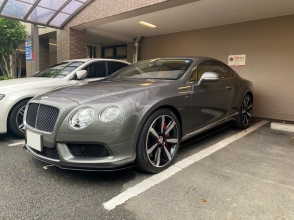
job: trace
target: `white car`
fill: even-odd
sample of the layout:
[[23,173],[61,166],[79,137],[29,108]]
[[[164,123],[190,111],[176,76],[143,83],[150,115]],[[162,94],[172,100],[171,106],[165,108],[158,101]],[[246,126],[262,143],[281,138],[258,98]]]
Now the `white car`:
[[22,138],[24,137],[23,132],[23,116],[26,104],[32,98],[37,95],[56,88],[78,84],[82,84],[101,79],[110,75],[120,69],[129,65],[130,63],[121,60],[103,59],[78,59],[76,60],[70,60],[57,64],[39,72],[28,78],[24,78],[5,80],[0,81],[0,134],[8,131],[12,132],[15,136]]

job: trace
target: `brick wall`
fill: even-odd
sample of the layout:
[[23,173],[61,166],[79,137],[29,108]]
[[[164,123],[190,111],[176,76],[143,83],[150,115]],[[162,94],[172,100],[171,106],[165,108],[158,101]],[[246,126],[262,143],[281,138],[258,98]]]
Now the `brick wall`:
[[62,61],[70,59],[69,58],[69,27],[65,27],[62,31],[57,31],[57,63]]
[[42,70],[49,66],[50,65],[49,48],[49,39],[47,38],[45,39],[39,39],[39,69]]
[[57,62],[59,62],[70,59],[74,59],[87,58],[86,36],[86,30],[78,30],[67,27],[65,27],[62,31],[58,31],[57,34],[57,46],[58,44],[57,51]]
[[131,11],[141,8],[168,1],[170,0],[94,0],[81,11],[72,19],[70,21],[67,25],[69,27],[78,25],[80,24],[89,22],[119,14],[120,14]]
[[78,30],[70,28],[69,31],[69,36],[70,46],[69,44],[70,59],[74,59],[85,58],[87,57],[86,36],[86,30]]

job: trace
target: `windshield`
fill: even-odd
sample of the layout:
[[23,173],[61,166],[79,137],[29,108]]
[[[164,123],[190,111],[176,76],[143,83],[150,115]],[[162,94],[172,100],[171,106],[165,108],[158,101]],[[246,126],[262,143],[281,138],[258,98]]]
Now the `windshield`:
[[83,64],[85,63],[81,61],[71,61],[69,62],[63,62],[52,66],[46,69],[36,73],[37,74],[32,75],[32,77],[39,77],[58,78],[62,78],[66,76]]
[[139,62],[132,65],[128,66],[114,74],[110,79],[110,80],[133,79],[163,79],[174,80],[180,78],[186,71],[190,66],[192,64],[192,60],[188,59],[158,59],[156,60],[151,60]]

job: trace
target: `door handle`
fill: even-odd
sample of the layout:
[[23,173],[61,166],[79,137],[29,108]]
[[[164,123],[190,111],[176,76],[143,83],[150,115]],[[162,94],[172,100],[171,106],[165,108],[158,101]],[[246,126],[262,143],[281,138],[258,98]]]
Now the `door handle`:
[[227,85],[226,89],[232,89],[232,87],[228,86]]

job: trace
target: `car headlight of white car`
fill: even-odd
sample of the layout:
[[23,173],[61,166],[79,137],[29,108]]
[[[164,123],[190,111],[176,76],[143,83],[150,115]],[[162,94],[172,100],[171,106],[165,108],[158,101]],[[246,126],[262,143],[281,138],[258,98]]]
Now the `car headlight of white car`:
[[0,94],[0,101],[4,99],[5,97],[5,95],[4,94]]
[[94,116],[94,111],[92,108],[88,107],[85,107],[78,109],[72,113],[70,115],[68,123],[70,127],[71,128],[75,130],[79,130],[84,128],[88,126],[92,121]]
[[99,119],[104,122],[109,122],[113,120],[119,115],[120,111],[118,107],[114,106],[110,106],[102,110],[99,114]]

